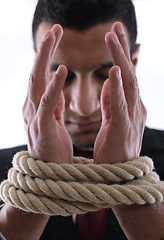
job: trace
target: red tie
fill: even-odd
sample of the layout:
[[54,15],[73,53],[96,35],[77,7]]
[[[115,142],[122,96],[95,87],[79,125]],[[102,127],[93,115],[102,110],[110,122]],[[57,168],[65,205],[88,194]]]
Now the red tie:
[[78,214],[76,220],[78,236],[78,240],[105,240],[106,238],[107,229],[107,225],[109,213],[109,209],[102,209],[96,212],[90,212],[85,214],[79,215]]

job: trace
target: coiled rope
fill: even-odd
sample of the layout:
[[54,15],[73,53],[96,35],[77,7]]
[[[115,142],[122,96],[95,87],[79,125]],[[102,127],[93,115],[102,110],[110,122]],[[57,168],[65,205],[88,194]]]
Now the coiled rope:
[[97,165],[93,163],[93,160],[78,157],[74,157],[74,164],[58,164],[50,162],[46,163],[40,160],[36,160],[29,158],[27,152],[23,151],[16,154],[13,159],[13,168],[10,169],[8,173],[8,179],[2,182],[0,188],[0,196],[4,202],[6,202],[25,211],[43,214],[68,216],[68,215],[85,213],[91,211],[96,211],[102,208],[109,208],[115,205],[124,203],[129,205],[135,203],[141,205],[147,203],[151,204],[164,201],[164,182],[160,181],[159,177],[153,170],[153,163],[151,159],[147,157],[141,157],[137,159],[123,163],[109,164],[101,164]]

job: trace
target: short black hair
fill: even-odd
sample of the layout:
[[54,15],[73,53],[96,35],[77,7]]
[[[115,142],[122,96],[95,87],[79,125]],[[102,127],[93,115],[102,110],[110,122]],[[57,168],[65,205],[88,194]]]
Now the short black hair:
[[35,47],[35,37],[38,27],[41,22],[49,22],[55,24],[59,24],[63,27],[67,28],[81,31],[86,30],[97,25],[113,21],[120,21],[126,25],[129,34],[130,40],[131,55],[135,47],[137,35],[137,27],[136,16],[134,6],[131,0],[38,0],[35,10],[32,25],[32,30],[34,45]]

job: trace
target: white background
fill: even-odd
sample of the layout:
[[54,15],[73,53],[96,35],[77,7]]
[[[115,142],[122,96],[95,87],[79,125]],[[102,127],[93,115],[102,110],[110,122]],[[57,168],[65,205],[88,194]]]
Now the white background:
[[[0,0],[0,148],[4,148],[26,143],[26,137],[23,124],[22,115],[22,107],[26,94],[26,90],[29,76],[33,62],[34,57],[33,52],[31,29],[32,16],[36,4],[36,0]],[[164,30],[163,26],[164,20],[164,0],[134,0],[138,22],[138,42],[141,43],[141,50],[137,72],[141,95],[148,112],[147,124],[148,126],[160,129],[164,129],[164,109],[163,105],[164,101],[164,62],[163,58],[164,52]]]

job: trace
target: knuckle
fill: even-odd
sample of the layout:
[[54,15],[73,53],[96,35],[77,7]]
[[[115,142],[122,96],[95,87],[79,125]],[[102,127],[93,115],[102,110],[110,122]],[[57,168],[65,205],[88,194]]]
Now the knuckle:
[[131,74],[130,72],[131,77],[130,75],[131,81],[132,88],[133,87],[138,88],[138,80],[137,80],[135,67],[131,61],[130,67],[131,71],[130,69]]
[[29,86],[31,86],[34,82],[34,78],[33,73],[31,73],[29,79]]
[[42,107],[44,107],[48,105],[50,101],[50,97],[47,95],[43,95],[41,99],[41,103]]
[[134,88],[138,89],[138,81],[136,75],[133,75],[131,80],[133,87],[136,87]]
[[33,94],[33,86],[35,79],[34,81],[34,77],[31,73],[29,80],[28,86],[27,93],[28,98],[31,99],[32,102],[34,97]]
[[128,109],[128,105],[126,101],[125,100],[121,100],[120,102],[120,106],[121,110],[126,111]]

